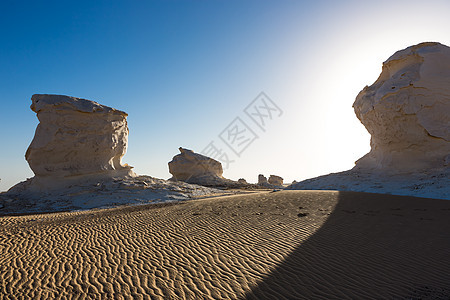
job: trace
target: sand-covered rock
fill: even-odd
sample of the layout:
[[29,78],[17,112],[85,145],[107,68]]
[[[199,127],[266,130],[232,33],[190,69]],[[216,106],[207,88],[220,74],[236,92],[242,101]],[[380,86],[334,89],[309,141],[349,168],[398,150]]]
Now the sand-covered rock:
[[353,106],[357,117],[371,134],[371,151],[356,163],[359,168],[368,169],[380,169],[386,172],[397,173],[414,172],[444,167],[446,159],[450,152],[450,47],[437,43],[422,43],[397,52],[384,63],[380,76],[371,86],[367,86],[359,93]]
[[112,173],[116,174],[120,171],[126,175],[132,168],[120,161],[126,152],[128,139],[127,113],[111,108],[89,100],[60,95],[34,94],[32,98],[31,109],[36,113],[40,122],[37,127],[34,137],[26,153],[26,160],[37,177],[66,177],[71,176]]
[[366,86],[358,95],[353,105],[356,115],[371,135],[371,151],[356,162],[356,166],[351,170],[310,179],[291,185],[289,189],[331,189],[373,192],[450,199],[450,48],[442,44],[429,42],[416,45],[397,52],[384,63],[380,77],[370,86]]
[[282,186],[283,184],[283,178],[279,176],[275,175],[270,175],[268,181],[268,183],[273,185]]

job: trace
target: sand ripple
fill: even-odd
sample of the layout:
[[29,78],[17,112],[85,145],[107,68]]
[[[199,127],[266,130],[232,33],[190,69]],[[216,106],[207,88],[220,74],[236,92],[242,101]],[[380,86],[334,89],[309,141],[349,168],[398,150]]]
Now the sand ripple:
[[[152,205],[104,210],[0,218],[0,294],[9,298],[58,299],[236,299],[240,298],[301,299],[344,299],[399,298],[423,294],[445,295],[450,289],[450,244],[448,232],[450,205],[448,201],[434,202],[432,208],[426,206],[429,200],[420,199],[411,206],[402,206],[406,200],[386,201],[381,205],[357,203],[353,200],[345,200],[340,192],[318,192],[291,191],[225,197],[192,201],[176,204]],[[419,222],[424,226],[414,226],[415,235],[405,235],[403,228]],[[417,236],[423,240],[424,244],[411,244]]]

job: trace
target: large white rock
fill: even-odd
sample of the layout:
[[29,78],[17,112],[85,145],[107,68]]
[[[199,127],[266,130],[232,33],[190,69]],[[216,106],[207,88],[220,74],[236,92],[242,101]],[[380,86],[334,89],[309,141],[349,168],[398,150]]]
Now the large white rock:
[[438,43],[422,43],[397,52],[384,62],[381,74],[374,84],[367,86],[359,93],[353,106],[357,117],[371,134],[371,151],[356,163],[357,167],[365,169],[377,169],[392,173],[406,173],[445,167],[448,162],[450,150],[450,48]]
[[371,151],[356,162],[356,166],[351,170],[310,179],[291,185],[288,189],[331,189],[409,195],[435,198],[450,199],[450,48],[442,44],[429,42],[416,45],[397,52],[384,62],[380,77],[370,86],[366,86],[358,95],[353,105],[356,115],[371,135]]
[[127,148],[128,136],[127,117],[126,113],[97,103],[93,101],[73,97],[58,95],[37,94],[32,96],[32,102],[31,109],[36,113],[40,122],[37,127],[34,137],[26,153],[26,159],[37,177],[45,177],[60,178],[83,175],[105,174],[130,174],[131,167],[121,162]]

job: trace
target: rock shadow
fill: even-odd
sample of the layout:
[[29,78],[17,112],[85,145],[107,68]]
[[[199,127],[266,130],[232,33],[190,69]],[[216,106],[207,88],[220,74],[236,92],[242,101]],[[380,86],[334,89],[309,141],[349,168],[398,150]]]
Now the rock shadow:
[[450,210],[450,201],[388,195],[350,192],[340,192],[335,209],[320,229],[312,236],[298,247],[279,265],[243,297],[247,299],[450,299]]

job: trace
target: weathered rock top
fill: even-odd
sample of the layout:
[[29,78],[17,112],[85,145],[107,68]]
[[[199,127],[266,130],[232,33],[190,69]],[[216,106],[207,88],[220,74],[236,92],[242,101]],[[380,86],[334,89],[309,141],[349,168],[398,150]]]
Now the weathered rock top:
[[90,100],[74,97],[62,95],[48,94],[34,94],[31,99],[32,103],[30,107],[33,111],[37,113],[43,110],[56,109],[64,110],[65,109],[69,109],[89,113],[99,112],[104,113],[115,113],[123,115],[128,117],[128,114],[124,112],[98,103]]

